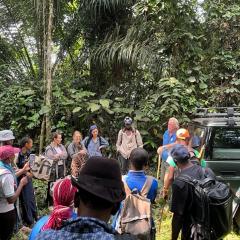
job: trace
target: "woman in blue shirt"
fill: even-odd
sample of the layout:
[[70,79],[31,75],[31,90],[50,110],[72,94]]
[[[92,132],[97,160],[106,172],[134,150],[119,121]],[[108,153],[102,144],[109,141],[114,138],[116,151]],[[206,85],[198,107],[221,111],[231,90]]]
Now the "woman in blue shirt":
[[82,141],[83,146],[85,146],[87,150],[89,157],[97,156],[101,157],[102,155],[102,148],[108,147],[109,145],[108,141],[99,135],[98,127],[96,125],[92,125],[89,130],[90,136],[84,138],[83,143]]

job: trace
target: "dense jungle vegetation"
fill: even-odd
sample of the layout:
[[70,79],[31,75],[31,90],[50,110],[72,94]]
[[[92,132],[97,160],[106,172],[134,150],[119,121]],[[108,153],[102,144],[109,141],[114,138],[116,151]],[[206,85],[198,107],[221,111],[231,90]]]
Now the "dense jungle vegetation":
[[79,128],[85,135],[90,124],[94,122],[99,125],[104,136],[109,137],[111,144],[115,145],[117,131],[121,127],[123,118],[128,114],[133,117],[144,138],[145,145],[151,150],[160,144],[161,134],[168,118],[172,116],[177,116],[182,123],[186,123],[192,115],[196,107],[222,106],[239,106],[240,87],[240,0],[234,0],[127,0],[25,0],[0,0],[0,124],[0,128],[11,128],[18,138],[29,133],[34,138],[36,151],[43,148],[49,140],[49,133],[56,129],[62,130],[68,141],[73,130]]
[[[197,107],[239,106],[240,88],[240,0],[69,0],[0,0],[0,129],[13,129],[17,139],[27,134],[34,138],[35,152],[41,151],[49,142],[50,132],[59,129],[64,133],[65,143],[71,139],[72,130],[78,129],[87,135],[90,123],[98,124],[103,135],[109,138],[113,153],[118,130],[122,125],[123,118],[128,115],[134,118],[135,124],[141,132],[146,148],[155,154],[156,148],[161,142],[162,133],[168,118],[175,115],[183,125],[189,121]],[[167,215],[162,227],[162,239],[168,239],[170,228],[170,216]],[[42,199],[43,189],[42,183],[36,183],[38,201]]]

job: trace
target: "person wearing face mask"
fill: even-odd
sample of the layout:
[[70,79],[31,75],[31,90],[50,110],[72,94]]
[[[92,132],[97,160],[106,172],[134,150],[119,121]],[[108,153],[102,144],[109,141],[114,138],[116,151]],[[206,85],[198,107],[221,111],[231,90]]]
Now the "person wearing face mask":
[[165,132],[163,136],[163,142],[162,146],[159,147],[157,151],[158,155],[160,155],[161,159],[161,171],[160,178],[161,184],[163,187],[165,173],[168,167],[168,163],[166,161],[169,155],[169,151],[168,146],[172,146],[172,144],[174,144],[176,140],[176,132],[179,128],[179,123],[177,119],[173,117],[169,119],[168,124],[168,128]]
[[97,126],[96,125],[92,125],[89,130],[89,136],[85,137],[83,141],[82,140],[82,145],[87,149],[87,153],[89,157],[97,156],[100,157],[102,156],[102,149],[108,147],[109,145],[108,141],[104,138],[99,135],[99,131]]
[[127,173],[129,169],[129,157],[133,149],[141,147],[142,149],[143,145],[142,138],[140,132],[132,126],[133,122],[132,118],[128,117],[125,117],[124,122],[124,127],[119,131],[116,146],[118,154],[118,160],[120,164],[122,173],[123,175],[127,174]]

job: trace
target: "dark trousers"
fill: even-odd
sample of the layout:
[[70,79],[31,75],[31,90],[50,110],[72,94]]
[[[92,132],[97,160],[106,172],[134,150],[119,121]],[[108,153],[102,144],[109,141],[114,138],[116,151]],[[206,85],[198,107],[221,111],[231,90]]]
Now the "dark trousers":
[[31,179],[29,179],[29,182],[24,187],[20,195],[20,204],[22,215],[22,219],[24,223],[24,225],[31,226],[34,222],[34,220],[37,221],[37,209],[35,199],[33,184]]
[[13,234],[14,228],[16,221],[16,214],[15,209],[5,213],[0,213],[0,240],[10,240]]
[[129,159],[124,158],[119,152],[118,159],[121,169],[122,175],[126,175],[128,173],[129,167]]

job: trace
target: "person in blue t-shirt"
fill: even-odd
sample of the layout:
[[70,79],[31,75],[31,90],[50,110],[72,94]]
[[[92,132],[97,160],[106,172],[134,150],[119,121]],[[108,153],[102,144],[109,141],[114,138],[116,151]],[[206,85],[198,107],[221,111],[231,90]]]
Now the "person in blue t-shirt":
[[[150,176],[145,175],[145,170],[147,166],[149,158],[148,152],[145,149],[141,148],[137,148],[133,150],[132,151],[130,155],[130,169],[128,172],[128,174],[123,176],[123,178],[126,183],[128,187],[131,191],[135,189],[139,191],[140,193],[145,183],[149,177],[152,179],[151,187],[150,188],[148,192],[147,197],[153,204],[157,195],[158,185],[158,180]],[[112,226],[116,229],[119,222],[121,209],[117,212],[117,214],[113,217]],[[122,208],[123,205],[121,203],[121,208]],[[153,227],[154,223],[152,218]]]
[[[145,170],[147,166],[148,162],[149,156],[146,150],[142,148],[137,148],[133,150],[132,151],[130,155],[130,169],[127,175],[123,176],[124,179],[128,186],[130,190],[137,189],[140,193],[147,179],[147,175],[145,174]],[[152,184],[148,193],[147,198],[152,202],[154,202],[157,194],[158,184],[157,179],[153,178]]]
[[179,123],[177,119],[173,117],[169,119],[168,124],[168,128],[165,132],[163,136],[163,145],[158,148],[157,152],[161,157],[161,169],[160,178],[161,184],[163,187],[164,178],[166,170],[168,166],[168,165],[166,162],[167,159],[169,155],[168,145],[172,145],[176,140],[176,132],[179,128]]

